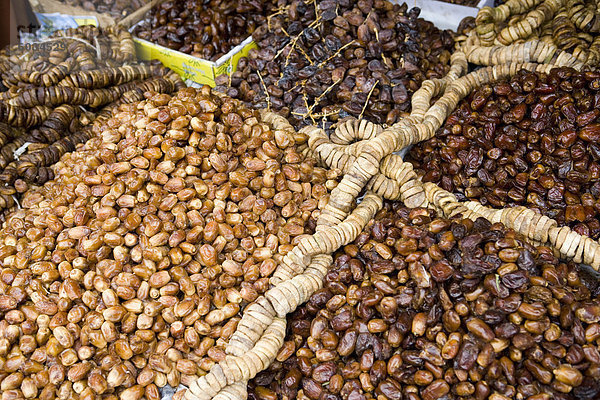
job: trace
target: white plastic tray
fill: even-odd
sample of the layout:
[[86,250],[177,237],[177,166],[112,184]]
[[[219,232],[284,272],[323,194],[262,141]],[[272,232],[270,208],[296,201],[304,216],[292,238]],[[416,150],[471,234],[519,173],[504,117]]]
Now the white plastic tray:
[[494,0],[480,0],[476,7],[470,7],[434,0],[408,0],[404,1],[398,0],[391,0],[392,2],[400,4],[406,2],[409,8],[418,7],[421,9],[420,17],[433,23],[437,27],[441,29],[450,29],[456,31],[461,20],[468,16],[476,17],[478,11],[485,6],[493,7]]

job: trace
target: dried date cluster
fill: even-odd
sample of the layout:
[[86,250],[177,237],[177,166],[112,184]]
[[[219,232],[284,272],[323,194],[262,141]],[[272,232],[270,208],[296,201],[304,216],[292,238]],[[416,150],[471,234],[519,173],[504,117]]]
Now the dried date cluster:
[[223,0],[212,0],[208,1],[190,0],[181,1],[167,0],[159,4],[152,9],[144,22],[135,27],[134,34],[141,38],[166,47],[199,57],[203,59],[215,61],[246,39],[251,36],[255,29],[266,21],[266,17],[271,13],[275,3],[270,0],[245,0],[241,1]]
[[143,100],[145,91],[171,93],[184,85],[180,77],[160,64],[153,65],[136,63],[132,37],[127,31],[117,28],[99,29],[91,26],[56,32],[40,51],[30,51],[24,48],[7,48],[0,53],[0,161],[0,212],[15,207],[15,196],[25,191],[32,184],[42,184],[54,176],[49,167],[68,151],[73,151],[76,145],[84,142],[92,136],[92,122],[103,121],[110,116],[110,111],[119,104]]
[[353,243],[338,252],[325,280],[325,287],[313,295],[307,304],[290,316],[286,341],[274,364],[251,381],[249,399],[300,399],[323,400],[356,399],[425,400],[446,399],[470,399],[593,400],[600,396],[600,314],[598,281],[569,263],[560,262],[547,247],[534,248],[500,224],[492,225],[482,218],[476,221],[436,218],[432,210],[404,208],[400,205],[387,203]]
[[461,103],[434,138],[416,145],[409,154],[410,161],[424,173],[423,180],[434,182],[463,198],[479,200],[483,204],[497,207],[524,205],[554,219],[561,225],[568,225],[579,233],[597,239],[600,234],[600,73],[594,72],[578,73],[570,68],[553,69],[548,75],[522,71],[510,80],[487,85],[477,90]]
[[315,2],[293,0],[284,6],[253,34],[259,49],[250,51],[249,57],[240,59],[238,69],[231,78],[223,74],[217,81],[217,89],[261,108],[269,108],[285,115],[295,127],[317,122],[325,125],[347,116],[363,116],[377,123],[394,124],[410,107],[410,97],[425,79],[442,77],[447,71],[453,40],[449,32],[437,30],[432,23],[418,18],[419,8],[408,10],[406,4],[400,5],[383,0],[330,0]]
[[149,0],[66,0],[66,3],[73,6],[81,7],[89,11],[94,11],[102,14],[107,13],[117,20],[126,16],[140,8],[146,4]]
[[143,102],[120,106],[119,112],[98,129],[97,135],[76,152],[66,154],[54,167],[57,178],[23,195],[22,209],[10,216],[0,232],[0,383],[2,398],[71,399],[160,399],[158,387],[189,385],[225,357],[224,345],[237,327],[240,310],[268,289],[268,280],[282,256],[294,246],[302,235],[312,232],[319,210],[328,199],[328,189],[335,186],[335,174],[316,167],[301,155],[298,147],[306,143],[306,136],[270,128],[256,112],[243,107],[237,100],[213,95],[207,85],[202,90],[184,89],[172,96],[156,93]]

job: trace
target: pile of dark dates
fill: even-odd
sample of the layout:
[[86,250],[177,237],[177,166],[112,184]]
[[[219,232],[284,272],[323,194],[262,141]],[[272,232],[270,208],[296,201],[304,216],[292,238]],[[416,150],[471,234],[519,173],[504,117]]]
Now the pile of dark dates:
[[331,123],[347,116],[364,117],[376,123],[393,124],[410,110],[410,97],[425,79],[441,77],[448,71],[453,39],[449,31],[439,31],[433,24],[418,17],[420,10],[382,0],[327,0],[316,2],[292,0],[282,7],[263,25],[254,32],[253,37],[259,48],[240,60],[237,70],[231,78],[225,74],[217,78],[217,89],[261,108],[269,108],[282,114],[296,127],[308,124],[324,124],[327,128]]
[[382,399],[399,400],[470,399],[591,400],[600,397],[600,313],[598,280],[575,265],[557,259],[549,247],[532,247],[513,231],[480,218],[474,222],[458,218],[450,220],[438,217],[429,209],[406,209],[400,204],[387,203],[355,241],[336,253],[334,264],[326,276],[324,288],[315,293],[306,304],[289,316],[286,341],[275,362],[250,383],[249,399],[288,399],[335,400]]
[[152,9],[144,22],[135,27],[134,35],[165,47],[205,59],[215,61],[253,34],[255,29],[266,22],[266,18],[272,11],[274,7],[274,2],[269,0],[244,0],[240,1],[224,0],[212,0],[208,1],[190,0],[181,1],[169,0],[159,4]]
[[557,68],[546,74],[522,71],[512,78],[481,87],[460,103],[434,138],[416,145],[409,154],[409,159],[423,174],[423,180],[434,182],[463,199],[473,199],[493,207],[524,205],[554,219],[561,225],[567,225],[579,233],[596,239],[600,238],[600,72],[579,73],[570,68]]

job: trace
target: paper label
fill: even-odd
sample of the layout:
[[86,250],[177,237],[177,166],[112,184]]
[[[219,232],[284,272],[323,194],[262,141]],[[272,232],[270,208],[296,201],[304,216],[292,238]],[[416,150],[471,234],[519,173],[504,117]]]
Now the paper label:
[[[161,61],[163,65],[171,69],[180,75],[184,80],[188,80],[200,84],[204,84],[214,87],[216,77],[221,74],[230,74],[236,71],[236,68],[240,58],[248,55],[249,51],[258,46],[252,41],[237,49],[233,49],[231,55],[222,56],[224,57],[230,56],[219,65],[214,62],[198,58],[178,51],[172,50],[145,40],[134,37],[134,41],[136,48],[137,57],[141,60],[157,60]],[[132,32],[135,26],[130,29]]]
[[58,30],[62,30],[70,28],[77,28],[78,26],[89,25],[98,26],[98,19],[94,16],[75,16],[58,13],[35,13],[42,30],[52,32]]

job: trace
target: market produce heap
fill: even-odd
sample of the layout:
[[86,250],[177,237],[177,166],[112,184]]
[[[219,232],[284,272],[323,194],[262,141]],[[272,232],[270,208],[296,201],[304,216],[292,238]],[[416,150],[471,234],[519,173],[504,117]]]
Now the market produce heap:
[[448,70],[453,41],[449,31],[440,31],[430,22],[418,18],[419,9],[391,3],[384,0],[335,1],[331,0],[307,2],[296,0],[285,3],[266,22],[254,32],[253,37],[259,48],[240,60],[237,71],[230,78],[225,75],[218,77],[216,89],[249,103],[256,107],[269,109],[285,116],[296,129],[308,124],[330,127],[331,123],[347,116],[362,117],[377,123],[393,124],[410,109],[410,97],[425,79],[442,77]]
[[158,387],[189,385],[225,356],[223,347],[236,328],[241,310],[269,288],[269,278],[282,258],[304,234],[312,233],[321,208],[328,200],[328,191],[335,186],[336,172],[316,167],[298,151],[308,139],[274,118],[268,121],[236,100],[212,94],[208,85],[201,90],[185,88],[173,95],[148,93],[145,101],[120,106],[113,116],[97,127],[96,135],[77,151],[65,154],[53,168],[55,179],[23,194],[22,209],[9,216],[0,234],[0,372],[3,395],[31,398],[90,398],[159,399]]
[[91,26],[83,26],[78,28],[55,32],[50,38],[34,45],[8,47],[0,52],[0,185],[0,211],[15,207],[18,202],[18,195],[26,191],[30,185],[40,185],[53,177],[53,172],[49,167],[63,155],[94,135],[92,128],[94,122],[100,123],[110,117],[112,108],[120,104],[143,100],[145,91],[171,93],[185,85],[177,74],[157,64],[137,63],[131,34],[120,28],[101,29]]

